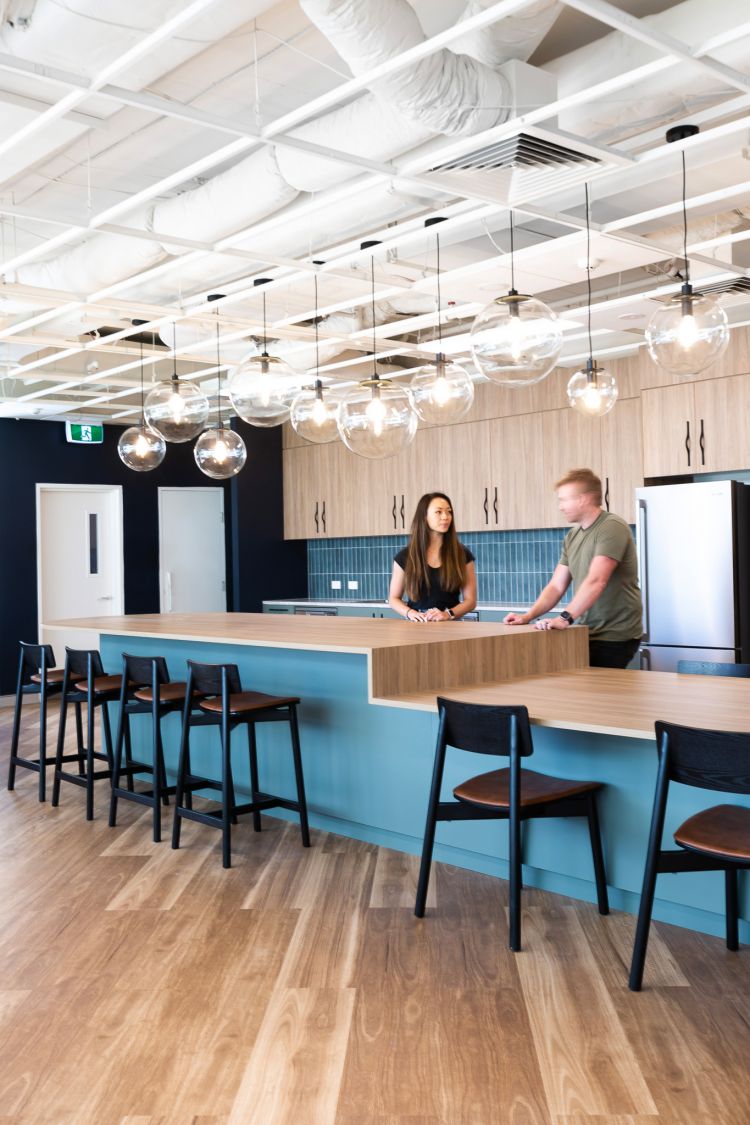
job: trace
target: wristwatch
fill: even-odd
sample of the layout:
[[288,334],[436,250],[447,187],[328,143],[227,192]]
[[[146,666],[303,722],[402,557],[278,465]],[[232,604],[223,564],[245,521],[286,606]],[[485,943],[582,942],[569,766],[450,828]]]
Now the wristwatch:
[[446,606],[446,610],[449,615],[450,619],[455,619],[455,615],[452,609],[447,607]]
[[560,613],[560,617],[567,622],[568,625],[573,625],[575,619],[566,609]]

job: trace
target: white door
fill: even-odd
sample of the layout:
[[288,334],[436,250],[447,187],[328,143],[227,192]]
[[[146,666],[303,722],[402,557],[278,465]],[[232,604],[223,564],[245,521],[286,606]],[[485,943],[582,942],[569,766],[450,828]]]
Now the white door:
[[76,648],[96,648],[99,641],[98,631],[50,628],[50,622],[124,614],[124,590],[122,492],[120,486],[84,486],[37,484],[37,571],[39,636],[40,642],[52,644],[58,664],[63,665],[65,644]]
[[159,488],[159,528],[160,602],[161,612],[226,612],[226,567],[224,513],[224,490],[219,487]]

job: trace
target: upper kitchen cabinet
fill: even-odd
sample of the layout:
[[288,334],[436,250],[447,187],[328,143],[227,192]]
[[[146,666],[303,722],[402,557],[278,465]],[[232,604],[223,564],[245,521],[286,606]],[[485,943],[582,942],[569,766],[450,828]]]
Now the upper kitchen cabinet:
[[750,411],[750,375],[743,374],[724,379],[713,380],[694,384],[696,424],[698,428],[700,465],[694,471],[701,472],[731,471],[750,468],[750,433],[747,422]]
[[646,390],[642,394],[643,473],[646,478],[685,475],[700,471],[701,450],[700,445],[700,431],[696,431],[695,418],[695,396],[694,383],[683,383],[672,386]]
[[601,419],[601,465],[604,506],[610,511],[621,516],[631,524],[635,523],[635,489],[643,484],[643,464],[640,398],[618,400],[612,411]]
[[492,484],[490,502],[490,527],[500,530],[543,527],[545,511],[545,486],[541,479],[541,467],[543,463],[543,415],[536,413],[495,420],[488,423],[492,474]]
[[433,441],[430,451],[434,457],[434,489],[445,491],[450,497],[454,508],[458,532],[488,530],[494,517],[491,510],[492,482],[492,468],[490,452],[490,424],[486,422],[469,422],[433,430]]
[[286,539],[331,537],[351,534],[347,529],[351,522],[354,497],[345,486],[345,457],[352,457],[339,442],[325,445],[309,445],[283,449],[284,535]]
[[[541,474],[538,465],[519,466],[518,476],[525,474],[534,478],[541,493],[542,506],[540,527],[553,527],[568,526],[559,511],[554,486],[556,481],[573,468],[589,468],[601,476],[601,419],[584,416],[569,408],[545,412],[542,416],[542,443]],[[614,407],[615,414],[619,408],[619,404]]]

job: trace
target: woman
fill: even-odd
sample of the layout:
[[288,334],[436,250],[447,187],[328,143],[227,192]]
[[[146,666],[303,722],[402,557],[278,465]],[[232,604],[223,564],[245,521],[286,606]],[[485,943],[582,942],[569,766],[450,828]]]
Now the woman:
[[[475,608],[477,591],[474,556],[458,539],[454,526],[451,501],[444,493],[434,492],[422,496],[418,503],[412,523],[409,545],[395,556],[389,592],[389,605],[402,616],[411,621],[422,622],[458,619]],[[402,601],[406,592],[407,602]]]

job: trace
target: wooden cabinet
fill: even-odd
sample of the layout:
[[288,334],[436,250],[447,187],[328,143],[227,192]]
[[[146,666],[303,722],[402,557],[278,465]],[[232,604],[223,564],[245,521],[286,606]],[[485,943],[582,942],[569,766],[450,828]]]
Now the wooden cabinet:
[[351,523],[351,499],[344,487],[344,457],[351,456],[339,442],[327,445],[309,445],[283,449],[284,535],[286,539],[331,537],[352,534],[347,529]]
[[545,488],[541,478],[543,470],[543,427],[541,414],[526,414],[488,422],[491,459],[491,518],[490,527],[499,530],[541,527],[544,515]]
[[601,419],[601,466],[604,507],[630,522],[635,524],[635,489],[643,484],[643,461],[641,424],[641,404],[638,398],[619,400],[612,411]]
[[684,383],[643,391],[641,399],[642,410],[643,466],[644,476],[648,478],[690,474],[701,470],[697,466],[700,460],[700,431],[696,432],[695,419],[695,400],[694,383]]
[[644,391],[642,396],[644,476],[652,478],[747,469],[750,465],[750,437],[746,421],[750,407],[750,375],[743,374],[725,378],[716,378]]
[[559,527],[568,526],[558,509],[554,483],[573,468],[591,468],[597,475],[601,475],[601,419],[585,417],[569,407],[563,410],[547,411],[542,416],[542,441],[543,447],[541,485],[542,497],[542,507],[540,527]]
[[719,379],[694,384],[695,404],[695,414],[699,443],[698,455],[699,467],[694,471],[701,472],[731,471],[750,468],[750,432],[747,421],[750,411],[750,375],[738,375],[724,379]]

